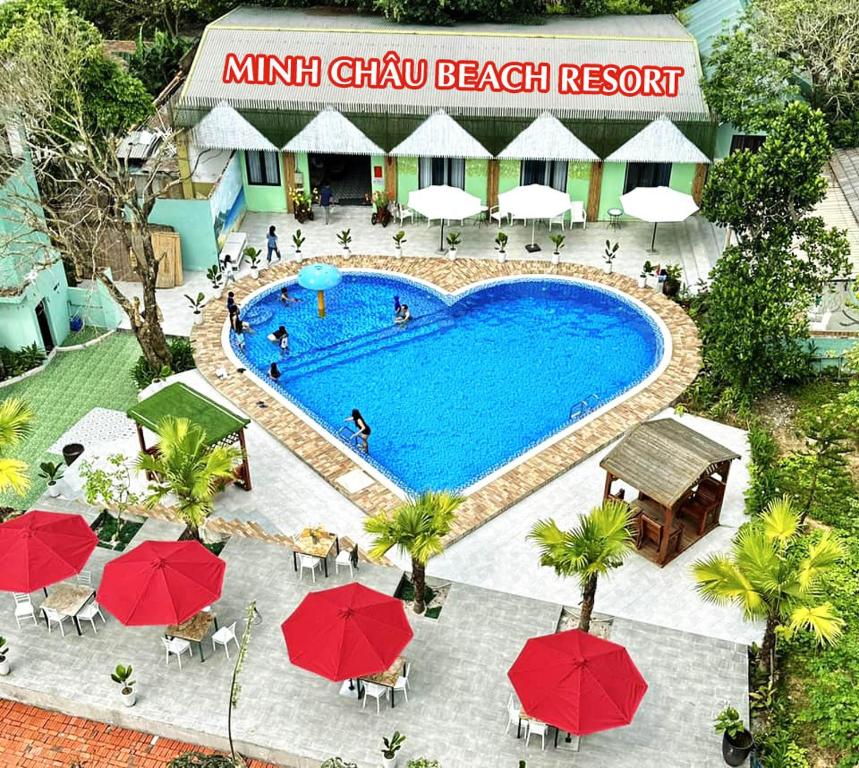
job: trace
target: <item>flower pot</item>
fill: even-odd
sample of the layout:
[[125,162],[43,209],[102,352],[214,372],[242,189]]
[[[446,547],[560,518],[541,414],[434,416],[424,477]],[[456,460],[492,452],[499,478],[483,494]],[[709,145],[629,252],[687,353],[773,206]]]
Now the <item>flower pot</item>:
[[662,287],[663,294],[668,297],[675,297],[678,295],[681,285],[679,280],[669,278],[663,282]]
[[349,248],[345,248],[343,249],[344,253],[343,258],[346,259],[350,258],[351,252]]
[[60,491],[55,481],[48,482],[47,493],[50,498],[56,498],[60,496]]
[[0,676],[6,676],[10,674],[11,668],[10,663],[7,658],[4,656],[0,658]]
[[647,285],[647,280],[646,276],[642,275],[640,275],[638,279],[638,287],[641,288],[645,288]]
[[223,293],[223,288],[220,286],[216,286],[218,287],[213,288],[213,294],[214,298],[219,299],[222,297]]
[[726,733],[723,734],[722,747],[723,758],[728,765],[735,766],[740,766],[745,762],[754,746],[752,734],[748,730],[744,730],[732,738]]
[[84,452],[84,446],[79,443],[72,443],[64,446],[62,452],[64,460],[67,466],[71,466]]
[[295,248],[295,256],[298,258],[302,257],[301,256],[301,249],[299,248]]
[[382,760],[382,764],[383,768],[395,768],[397,764],[398,757],[395,755],[389,758],[383,755]]
[[506,251],[502,250],[501,249],[498,253],[498,260],[501,264],[502,263],[506,262],[507,258],[507,256]]
[[457,255],[457,251],[455,247],[450,247],[448,251],[448,258],[451,260],[455,260]]
[[611,274],[613,271],[613,265],[610,261],[604,265],[604,270],[606,274]]
[[255,266],[250,268],[250,277],[255,280],[259,278],[259,268]]
[[202,319],[202,313],[198,311],[194,311],[192,319],[193,325],[198,325],[201,323]]
[[402,258],[402,247],[400,246],[395,246],[396,256],[396,258]]
[[560,261],[560,255],[559,251],[554,251],[551,256],[551,264],[554,265],[558,265]]
[[136,691],[131,688],[123,688],[120,694],[123,702],[123,706],[130,707],[134,705],[136,701]]

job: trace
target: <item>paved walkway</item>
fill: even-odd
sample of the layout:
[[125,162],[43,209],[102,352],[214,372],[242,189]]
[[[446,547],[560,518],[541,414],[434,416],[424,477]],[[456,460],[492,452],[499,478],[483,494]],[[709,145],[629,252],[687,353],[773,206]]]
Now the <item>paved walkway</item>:
[[[211,751],[194,745],[169,739],[163,739],[144,733],[5,700],[0,700],[0,764],[6,768],[151,768],[165,768],[171,759],[187,751]],[[276,768],[271,764],[252,760],[248,768]]]

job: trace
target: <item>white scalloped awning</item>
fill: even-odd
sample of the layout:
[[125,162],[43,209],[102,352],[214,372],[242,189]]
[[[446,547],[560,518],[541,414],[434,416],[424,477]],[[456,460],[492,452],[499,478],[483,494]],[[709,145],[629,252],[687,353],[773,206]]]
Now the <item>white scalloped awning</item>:
[[642,162],[665,163],[711,163],[710,159],[692,142],[664,115],[649,124],[605,159],[606,162]]
[[236,149],[247,150],[277,151],[277,147],[271,142],[225,101],[218,104],[198,123],[191,130],[191,136],[194,144],[200,148],[213,149],[232,150]]
[[329,106],[320,112],[295,136],[283,147],[283,151],[355,155],[384,155],[383,149],[370,140],[364,133],[338,111]]
[[417,129],[402,142],[391,150],[390,156],[466,158],[490,159],[491,155],[482,144],[473,137],[443,110],[437,110],[424,121]]
[[598,156],[592,151],[555,117],[548,112],[544,112],[526,128],[497,156],[501,159],[539,160],[561,160],[594,162],[599,160]]

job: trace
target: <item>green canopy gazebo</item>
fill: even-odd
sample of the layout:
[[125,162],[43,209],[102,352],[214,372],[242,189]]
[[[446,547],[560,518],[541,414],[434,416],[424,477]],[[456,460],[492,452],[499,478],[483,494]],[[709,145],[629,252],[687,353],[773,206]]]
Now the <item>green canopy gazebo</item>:
[[141,401],[127,411],[127,415],[135,422],[141,450],[149,454],[157,453],[158,445],[147,447],[144,428],[157,433],[159,423],[166,417],[185,418],[205,430],[209,446],[239,444],[243,461],[236,471],[236,479],[247,492],[252,489],[244,430],[250,420],[240,417],[182,383],[173,383],[163,388],[151,396]]

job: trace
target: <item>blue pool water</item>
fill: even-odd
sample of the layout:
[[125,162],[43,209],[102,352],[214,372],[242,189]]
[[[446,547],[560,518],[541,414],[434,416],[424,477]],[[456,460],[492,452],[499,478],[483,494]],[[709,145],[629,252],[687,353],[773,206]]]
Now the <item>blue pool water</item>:
[[[586,410],[570,419],[571,407],[588,397],[591,411],[644,380],[658,366],[664,350],[661,333],[646,313],[616,294],[587,284],[542,278],[491,284],[454,300],[415,283],[387,275],[346,273],[342,283],[327,294],[327,318],[318,319],[315,294],[290,283],[290,295],[302,301],[284,305],[279,301],[280,283],[252,299],[244,308],[244,318],[255,331],[245,334],[246,350],[242,352],[231,337],[232,348],[245,364],[335,435],[353,408],[359,408],[371,429],[369,460],[408,492],[445,489],[462,490],[580,418]],[[393,296],[409,306],[414,319],[405,327],[393,326]],[[290,353],[285,355],[266,337],[282,323],[290,333]],[[283,375],[276,385],[268,378],[269,365],[276,360]]]

